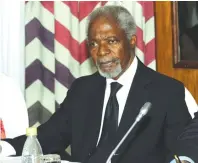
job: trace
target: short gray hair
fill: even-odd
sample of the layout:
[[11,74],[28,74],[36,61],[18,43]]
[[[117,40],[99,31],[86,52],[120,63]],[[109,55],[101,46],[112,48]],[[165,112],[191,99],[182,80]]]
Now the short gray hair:
[[131,40],[132,36],[136,34],[136,25],[135,21],[133,17],[127,9],[121,6],[112,5],[110,6],[106,6],[100,7],[94,10],[88,17],[87,22],[87,26],[86,30],[87,38],[88,38],[89,27],[92,21],[98,17],[103,16],[111,16],[118,24],[121,29],[123,29],[129,41]]

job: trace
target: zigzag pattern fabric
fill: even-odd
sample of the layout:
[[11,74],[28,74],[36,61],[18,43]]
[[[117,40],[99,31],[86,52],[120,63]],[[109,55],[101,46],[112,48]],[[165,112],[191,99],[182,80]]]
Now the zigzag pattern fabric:
[[137,43],[136,54],[144,64],[155,70],[155,32],[153,2],[133,1],[72,1],[31,1],[26,2],[25,13],[25,55],[26,77],[26,99],[31,126],[37,123],[38,125],[47,121],[67,95],[67,91],[75,79],[81,76],[92,74],[97,70],[88,55],[86,49],[86,35],[85,31],[86,27],[86,19],[90,12],[91,12],[96,8],[102,5],[108,5],[113,4],[118,5],[122,5],[128,9],[135,18],[137,26]]

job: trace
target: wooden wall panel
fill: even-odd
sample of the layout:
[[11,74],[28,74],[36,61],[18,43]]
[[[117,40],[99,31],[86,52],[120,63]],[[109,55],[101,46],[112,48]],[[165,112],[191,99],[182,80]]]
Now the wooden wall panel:
[[162,2],[155,2],[155,6],[156,26],[156,55],[157,61],[156,59],[157,65],[157,71],[162,73],[179,80],[184,83],[184,84],[189,90],[192,94],[198,103],[198,69],[191,69],[177,68],[173,68],[173,53],[172,26],[172,21],[171,2],[169,1],[164,1]]

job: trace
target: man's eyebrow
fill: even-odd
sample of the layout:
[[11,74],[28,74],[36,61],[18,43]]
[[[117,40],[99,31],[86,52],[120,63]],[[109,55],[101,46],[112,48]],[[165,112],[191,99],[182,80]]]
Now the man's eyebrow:
[[114,36],[108,36],[110,37],[106,37],[105,40],[111,39],[115,39],[118,40],[118,37]]
[[96,39],[94,38],[92,39],[88,39],[88,42],[96,41]]
[[[103,40],[114,39],[118,39],[118,37],[116,36],[105,36],[107,37],[103,38]],[[92,41],[96,42],[97,40],[97,38],[92,38],[87,40],[89,41],[87,42],[92,42]]]

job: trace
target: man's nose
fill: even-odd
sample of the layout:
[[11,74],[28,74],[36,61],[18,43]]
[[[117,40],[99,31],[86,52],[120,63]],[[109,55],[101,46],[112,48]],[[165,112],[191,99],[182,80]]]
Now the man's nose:
[[104,44],[100,44],[98,52],[98,56],[104,56],[109,54],[110,53],[110,49],[109,49],[108,45]]

